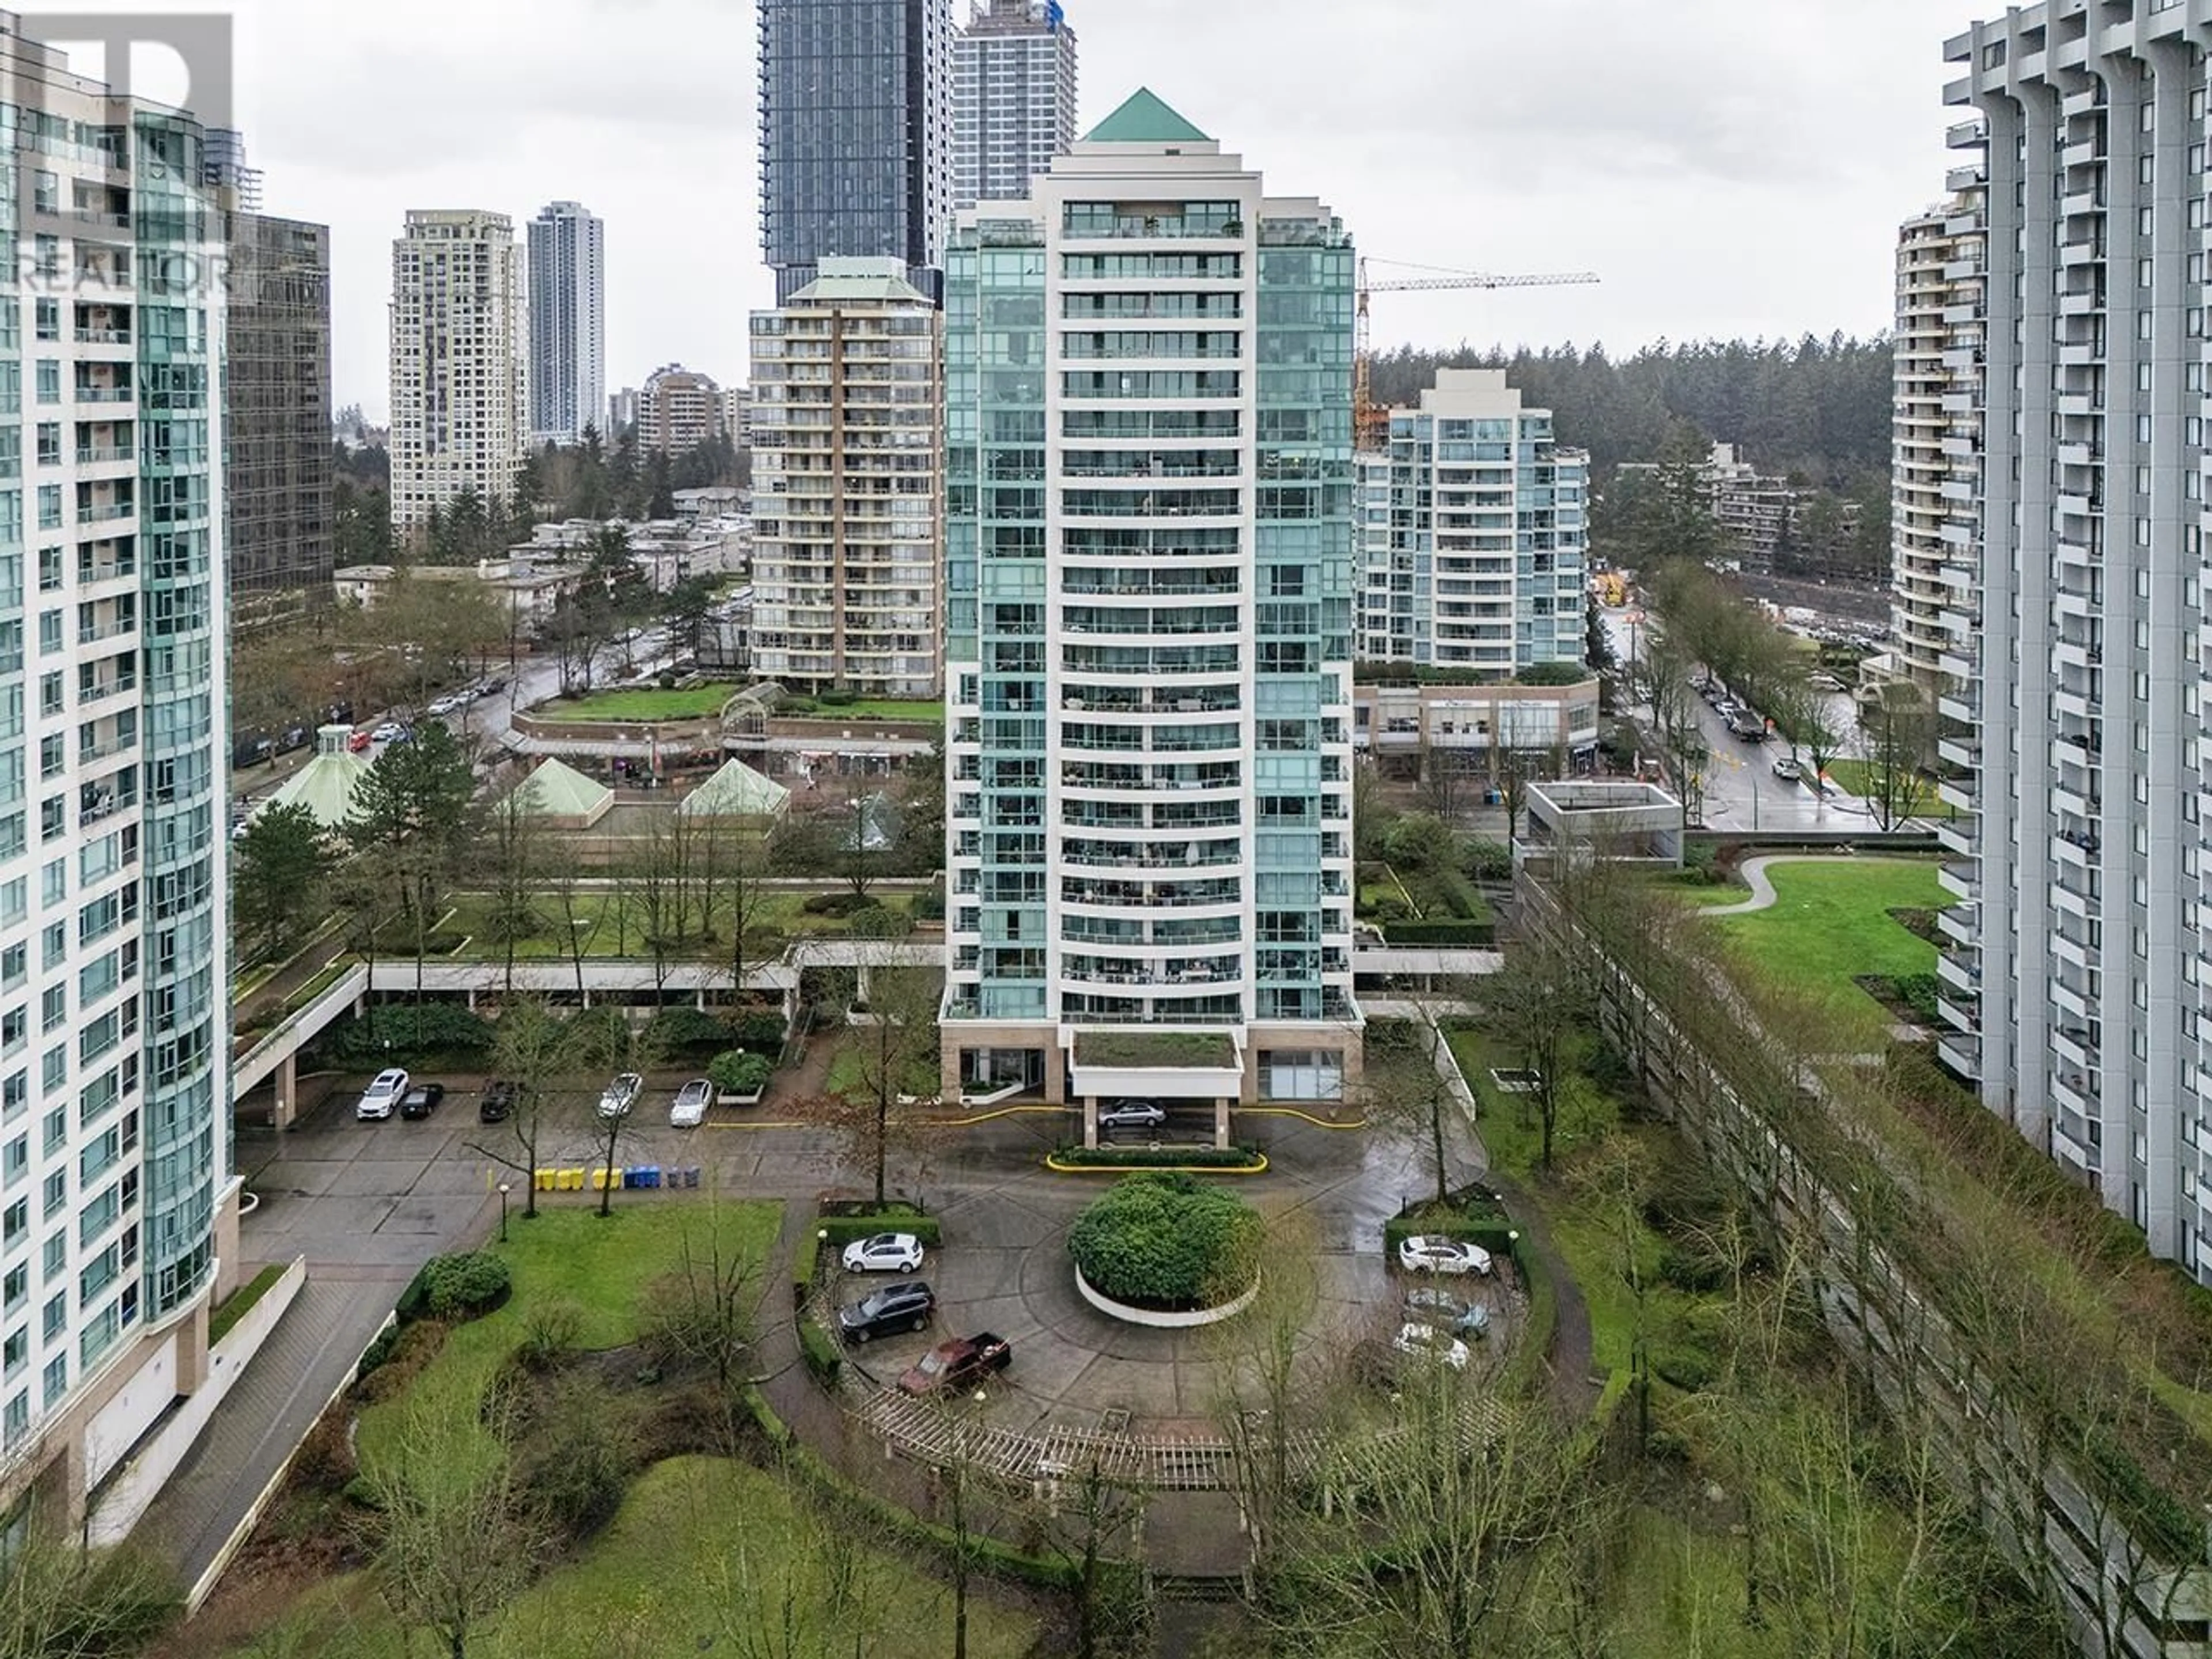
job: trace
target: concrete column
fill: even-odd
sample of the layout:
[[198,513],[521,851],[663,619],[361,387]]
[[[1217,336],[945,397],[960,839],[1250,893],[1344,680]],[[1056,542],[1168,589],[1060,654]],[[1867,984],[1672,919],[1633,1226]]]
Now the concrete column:
[[856,994],[859,1000],[864,1002],[868,1001],[871,984],[870,969],[866,964],[856,967]]
[[473,1013],[477,1012],[477,994],[472,987],[465,991],[465,1006],[470,1012]]
[[279,1064],[273,1080],[275,1103],[272,1117],[273,1127],[281,1133],[293,1127],[297,1116],[297,1052],[286,1056]]
[[1227,1150],[1231,1145],[1230,1132],[1230,1115],[1232,1101],[1227,1097],[1218,1097],[1215,1103],[1215,1147],[1219,1150]]
[[1084,1128],[1084,1145],[1086,1149],[1095,1150],[1099,1145],[1097,1115],[1098,1111],[1098,1098],[1094,1096],[1085,1096],[1081,1101]]
[[963,1091],[962,1066],[966,1051],[950,1041],[941,1043],[940,1063],[940,1099],[947,1104],[957,1104]]
[[1046,1103],[1057,1105],[1067,1103],[1066,1055],[1055,1039],[1050,1041],[1045,1051],[1046,1058],[1044,1086]]

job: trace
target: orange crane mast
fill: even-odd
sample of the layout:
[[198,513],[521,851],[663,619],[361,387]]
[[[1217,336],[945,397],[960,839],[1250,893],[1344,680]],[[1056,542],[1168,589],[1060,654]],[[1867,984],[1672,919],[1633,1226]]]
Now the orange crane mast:
[[[1355,448],[1363,453],[1382,449],[1387,443],[1389,410],[1376,404],[1372,394],[1372,353],[1370,331],[1370,295],[1376,292],[1393,292],[1504,289],[1598,283],[1600,277],[1590,272],[1504,275],[1456,270],[1362,257],[1358,264],[1354,383]],[[1397,269],[1429,273],[1422,276],[1374,280],[1370,274],[1370,264],[1388,264]]]

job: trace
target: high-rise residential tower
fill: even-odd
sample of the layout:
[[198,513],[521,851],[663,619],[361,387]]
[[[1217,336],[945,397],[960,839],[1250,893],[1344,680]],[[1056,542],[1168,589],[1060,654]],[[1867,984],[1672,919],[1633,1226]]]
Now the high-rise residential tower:
[[1893,413],[1892,571],[1893,666],[1930,699],[1947,691],[1956,678],[1944,667],[1947,656],[1962,666],[1973,653],[1966,622],[1975,582],[1981,361],[1983,357],[1981,209],[1972,169],[1955,179],[1963,192],[1903,225],[1898,246]]
[[605,356],[604,222],[579,203],[564,201],[548,204],[527,226],[530,429],[532,444],[580,442],[585,428],[600,423],[605,406]]
[[673,364],[655,370],[638,395],[636,412],[637,441],[642,450],[674,455],[685,453],[723,434],[723,409],[721,391],[711,376]]
[[927,297],[906,282],[898,259],[825,258],[819,276],[778,309],[752,315],[753,672],[806,692],[843,688],[869,697],[933,699],[941,695],[941,483],[938,365],[939,318]]
[[953,205],[960,209],[986,199],[1021,199],[1056,156],[1066,153],[1076,138],[1078,58],[1076,34],[1066,20],[1060,0],[976,0],[969,21],[953,40],[954,128]]
[[229,131],[218,165],[205,167],[222,216],[227,256],[227,347],[220,381],[225,409],[227,545],[234,628],[272,621],[332,600],[334,533],[329,227],[258,212],[260,173],[246,167],[243,139]]
[[1390,412],[1385,477],[1362,477],[1389,492],[1383,522],[1363,525],[1359,657],[1478,672],[1504,679],[1530,667],[1581,666],[1585,656],[1588,455],[1556,443],[1550,410],[1525,408],[1501,370],[1445,369],[1421,395],[1419,409]]
[[[110,94],[0,15],[20,193],[4,209],[16,252],[0,293],[0,1504],[32,1481],[71,1518],[181,1401],[209,1384],[207,1313],[219,1273],[235,1275],[237,1204],[230,1118],[227,886],[223,410],[216,388],[224,348],[222,216],[204,179],[202,130],[189,115]],[[89,1535],[112,1542],[149,1494],[125,1479],[98,1492]]]
[[512,501],[527,453],[529,428],[527,337],[522,269],[508,216],[471,209],[409,211],[403,236],[393,243],[393,293],[391,314],[391,508],[395,532],[416,532],[466,489],[483,501]]
[[943,1049],[947,1089],[1027,1083],[1056,1101],[1123,1093],[1207,1103],[1225,1137],[1225,1102],[1261,1097],[1339,1097],[1358,1067],[1360,1017],[1352,994],[1351,678],[1355,577],[1351,396],[1355,255],[1349,235],[1318,200],[1268,195],[1259,175],[1148,92],[1137,93],[1054,165],[1029,200],[963,211],[948,254],[946,338],[949,963]]
[[765,262],[775,270],[778,306],[813,280],[825,255],[898,258],[910,283],[934,300],[939,289],[940,238],[952,195],[951,0],[760,0],[758,11],[763,236]]
[[1986,228],[1981,248],[1950,263],[1960,280],[1980,276],[1979,297],[1955,307],[1960,324],[1985,307],[1986,324],[1954,349],[1984,352],[1978,389],[1947,394],[1946,412],[1969,417],[1951,493],[1978,541],[1979,565],[1959,593],[1941,751],[1956,793],[1970,805],[1968,855],[1946,866],[1945,881],[1957,894],[1945,1000],[1956,1031],[1942,1051],[1977,1081],[1983,1099],[2146,1232],[2151,1248],[2212,1284],[2212,1025],[2205,1020],[2212,963],[2199,922],[2212,873],[2206,806],[2212,751],[2212,632],[2206,629],[2206,276],[2203,247],[2209,26],[2201,8],[2056,0],[2018,7],[1950,40],[1946,58],[1962,67],[1946,99],[1976,112],[1951,137],[1981,161],[1952,183],[1979,198]]

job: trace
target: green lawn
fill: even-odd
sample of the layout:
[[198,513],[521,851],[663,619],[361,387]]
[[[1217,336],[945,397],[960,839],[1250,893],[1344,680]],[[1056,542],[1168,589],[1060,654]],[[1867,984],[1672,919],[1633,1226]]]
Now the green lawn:
[[520,1219],[521,1198],[515,1198],[508,1243],[485,1247],[508,1260],[514,1276],[514,1290],[507,1304],[490,1315],[456,1326],[408,1394],[370,1407],[361,1417],[358,1438],[361,1455],[368,1461],[398,1431],[410,1401],[425,1399],[473,1414],[485,1384],[506,1355],[521,1342],[533,1309],[562,1300],[576,1304],[583,1317],[578,1344],[587,1350],[616,1347],[634,1339],[639,1293],[665,1269],[686,1232],[702,1238],[709,1226],[719,1224],[749,1248],[765,1253],[781,1220],[781,1203],[719,1200],[712,1205],[654,1194],[618,1194],[609,1218],[570,1202],[544,1210],[535,1220]]
[[738,688],[726,684],[710,684],[681,690],[633,689],[597,692],[575,700],[561,700],[544,704],[530,711],[533,717],[560,721],[686,720],[716,716]]
[[1770,909],[1718,920],[1735,960],[1757,974],[1810,996],[1826,1011],[1870,1036],[1878,1036],[1888,1016],[1853,980],[1861,974],[1897,976],[1935,972],[1936,947],[1915,936],[1887,913],[1895,908],[1938,909],[1954,902],[1937,880],[1933,860],[1861,858],[1829,862],[1778,865],[1768,868],[1778,902]]
[[[1855,797],[1865,798],[1869,791],[1869,763],[1855,759],[1834,759],[1828,763],[1827,774],[1834,783]],[[1950,816],[1953,810],[1941,799],[1936,781],[1923,777],[1916,780],[1917,790],[1907,810],[1911,816]]]
[[[848,1524],[812,1510],[768,1473],[723,1459],[686,1455],[659,1463],[634,1482],[616,1519],[580,1559],[559,1566],[519,1596],[496,1628],[470,1650],[484,1659],[580,1659],[727,1650],[734,1654],[843,1652],[941,1654],[952,1651],[951,1589],[893,1556],[868,1547]],[[316,1653],[319,1659],[404,1659],[402,1633],[362,1574],[320,1588],[296,1610],[266,1651]],[[969,1651],[981,1659],[1016,1659],[1030,1651],[1039,1629],[1035,1618],[998,1604],[979,1588],[969,1603]]]

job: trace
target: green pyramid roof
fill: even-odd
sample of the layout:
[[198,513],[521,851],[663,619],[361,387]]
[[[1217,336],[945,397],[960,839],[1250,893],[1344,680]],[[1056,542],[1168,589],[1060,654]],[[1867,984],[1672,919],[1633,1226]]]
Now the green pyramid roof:
[[771,817],[782,812],[789,799],[790,790],[734,758],[683,801],[678,811],[689,816],[738,817]]
[[1211,142],[1208,137],[1148,89],[1140,88],[1088,134],[1085,142],[1132,143]]
[[610,787],[587,777],[555,758],[541,763],[514,792],[519,810],[533,816],[580,819],[588,827],[611,805],[615,793]]
[[368,770],[370,763],[347,748],[351,726],[332,726],[319,729],[317,754],[306,766],[264,801],[254,815],[277,805],[304,806],[325,830],[336,830],[349,816],[352,795]]

